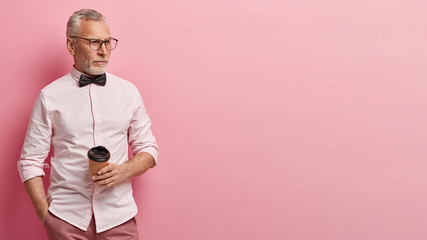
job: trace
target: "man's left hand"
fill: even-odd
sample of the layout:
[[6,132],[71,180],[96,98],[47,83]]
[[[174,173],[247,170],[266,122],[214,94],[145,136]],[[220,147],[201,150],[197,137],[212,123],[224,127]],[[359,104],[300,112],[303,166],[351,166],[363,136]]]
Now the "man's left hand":
[[127,174],[127,172],[125,164],[119,165],[118,165],[114,163],[109,163],[107,166],[99,170],[97,174],[92,177],[92,180],[98,185],[104,187],[110,187],[115,186],[127,180],[128,179]]

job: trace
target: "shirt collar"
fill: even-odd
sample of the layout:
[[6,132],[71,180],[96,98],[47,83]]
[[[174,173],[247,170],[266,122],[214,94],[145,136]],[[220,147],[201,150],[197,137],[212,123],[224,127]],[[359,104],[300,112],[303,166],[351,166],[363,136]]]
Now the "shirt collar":
[[82,73],[75,69],[75,67],[73,66],[71,71],[71,75],[76,82],[78,83],[80,78],[80,76],[84,73]]

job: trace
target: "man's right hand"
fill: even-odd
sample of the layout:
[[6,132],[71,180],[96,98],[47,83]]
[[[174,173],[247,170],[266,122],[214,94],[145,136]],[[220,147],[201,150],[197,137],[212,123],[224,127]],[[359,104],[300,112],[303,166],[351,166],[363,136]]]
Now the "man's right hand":
[[39,218],[43,224],[45,222],[46,218],[48,215],[49,213],[47,208],[45,212],[40,215],[42,216],[39,216]]

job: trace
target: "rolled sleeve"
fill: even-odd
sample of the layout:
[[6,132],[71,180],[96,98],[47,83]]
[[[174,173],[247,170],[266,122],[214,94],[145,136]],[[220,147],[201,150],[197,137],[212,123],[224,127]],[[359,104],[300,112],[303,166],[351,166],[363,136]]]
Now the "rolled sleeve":
[[52,126],[45,99],[42,92],[40,92],[33,107],[29,123],[20,158],[17,164],[18,169],[22,182],[23,182],[37,176],[44,176],[45,174],[43,168],[48,167],[44,162],[48,155],[50,150],[52,131]]
[[146,112],[145,107],[138,92],[138,100],[137,108],[132,117],[128,131],[129,144],[133,155],[135,155],[140,152],[146,152],[153,156],[154,160],[157,165],[159,151],[156,142],[155,138],[152,133],[151,128],[151,121],[149,117]]

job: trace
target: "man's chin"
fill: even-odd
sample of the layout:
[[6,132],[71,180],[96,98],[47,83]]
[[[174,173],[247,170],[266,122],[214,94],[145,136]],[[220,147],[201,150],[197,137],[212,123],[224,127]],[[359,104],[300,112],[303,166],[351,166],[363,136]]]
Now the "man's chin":
[[103,68],[93,68],[87,69],[87,72],[91,75],[100,75],[105,73],[106,72],[106,68],[105,67]]

